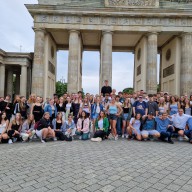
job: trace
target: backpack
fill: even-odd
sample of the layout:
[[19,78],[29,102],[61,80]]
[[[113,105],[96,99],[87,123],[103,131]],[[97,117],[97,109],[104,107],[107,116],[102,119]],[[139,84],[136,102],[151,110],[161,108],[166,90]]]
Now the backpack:
[[40,125],[41,125],[39,120],[38,122],[36,122],[34,126],[34,130],[37,130]]

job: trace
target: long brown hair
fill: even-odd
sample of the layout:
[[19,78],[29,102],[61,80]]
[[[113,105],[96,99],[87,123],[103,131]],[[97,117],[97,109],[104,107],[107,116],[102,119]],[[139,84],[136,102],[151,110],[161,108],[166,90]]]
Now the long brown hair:
[[106,115],[104,111],[100,111],[99,115],[98,120],[98,122],[101,118],[101,115],[100,114],[103,113],[104,115],[103,120],[106,116]]

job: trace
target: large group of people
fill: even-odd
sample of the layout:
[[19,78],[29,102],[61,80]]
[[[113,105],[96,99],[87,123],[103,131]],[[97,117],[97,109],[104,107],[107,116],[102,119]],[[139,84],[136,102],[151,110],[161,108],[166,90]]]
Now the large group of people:
[[111,88],[106,80],[100,94],[92,95],[88,93],[84,95],[81,91],[71,94],[65,93],[60,97],[55,93],[52,98],[47,98],[45,102],[42,97],[31,94],[28,100],[22,96],[16,95],[12,103],[11,96],[0,97],[0,142],[3,143],[28,142],[32,141],[35,137],[39,138],[42,143],[44,143],[51,139],[55,141],[59,140],[64,141],[71,141],[75,138],[82,140],[100,141],[108,139],[117,141],[119,137],[130,140],[134,139],[140,141],[144,141],[156,139],[172,144],[174,143],[172,137],[177,137],[180,141],[184,139],[192,143],[192,96],[184,95],[179,97],[162,91],[156,94],[148,94],[141,90],[132,94],[121,92],[116,93],[116,90]]

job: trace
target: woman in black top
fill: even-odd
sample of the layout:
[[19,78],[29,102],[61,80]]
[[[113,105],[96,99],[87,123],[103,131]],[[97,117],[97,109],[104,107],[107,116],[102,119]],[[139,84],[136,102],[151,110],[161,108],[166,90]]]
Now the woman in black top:
[[56,104],[57,112],[61,112],[63,118],[65,118],[66,109],[66,105],[64,101],[64,98],[62,97],[59,98],[59,102],[60,103]]
[[16,113],[14,121],[13,119],[9,125],[8,135],[10,139],[14,142],[18,141],[22,141],[21,140],[20,134],[22,126],[23,121],[22,123],[22,118],[20,113]]
[[34,116],[35,122],[37,122],[41,119],[43,114],[43,110],[41,102],[40,97],[36,97],[36,103],[33,104],[31,108],[31,114],[35,115]]
[[60,140],[64,141],[65,139],[65,137],[63,133],[62,132],[62,131],[64,127],[64,121],[62,119],[62,113],[60,112],[58,112],[56,117],[52,122],[53,128],[55,132],[55,136]]
[[80,108],[81,106],[81,102],[78,95],[75,96],[75,100],[72,104],[72,108],[74,119],[75,124],[77,124],[78,117]]
[[46,139],[49,138],[53,138],[54,141],[58,140],[56,139],[54,130],[52,129],[52,125],[50,120],[50,116],[49,112],[45,112],[43,116],[40,120],[38,124],[38,126],[36,132],[37,136],[40,138],[42,143],[46,142]]

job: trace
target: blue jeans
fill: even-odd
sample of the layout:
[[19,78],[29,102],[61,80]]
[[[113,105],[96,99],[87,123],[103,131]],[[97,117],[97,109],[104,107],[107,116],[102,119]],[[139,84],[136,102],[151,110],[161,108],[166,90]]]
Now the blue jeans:
[[189,139],[190,140],[192,140],[192,130],[185,130],[184,133]]
[[173,132],[173,127],[172,126],[170,127],[165,131],[162,131],[160,134],[160,138],[161,140],[165,140],[167,137],[169,141],[170,139],[171,141],[171,137]]
[[121,117],[118,117],[117,120],[116,126],[117,134],[119,135],[123,134],[121,128]]

